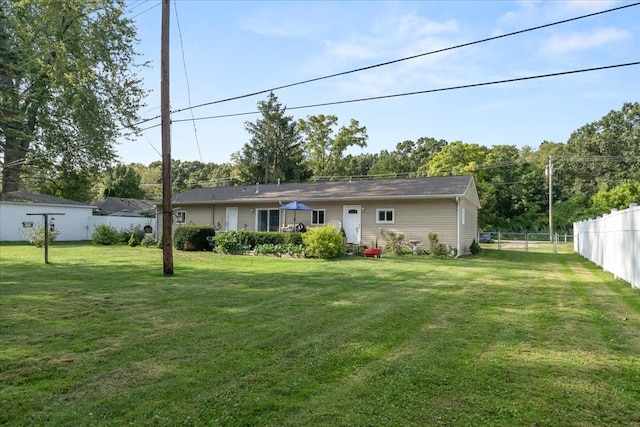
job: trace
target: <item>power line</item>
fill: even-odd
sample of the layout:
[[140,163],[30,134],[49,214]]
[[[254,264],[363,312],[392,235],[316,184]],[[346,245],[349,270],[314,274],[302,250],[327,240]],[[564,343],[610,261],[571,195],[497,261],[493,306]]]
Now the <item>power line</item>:
[[159,6],[160,6],[161,3],[159,2],[154,5],[135,15],[129,18],[129,19],[133,20],[134,18],[138,17],[147,12]]
[[[177,26],[179,37],[182,56],[182,60],[184,73],[186,82],[187,93],[187,97],[189,105],[191,106],[191,94],[189,80],[187,70],[184,48],[180,22],[178,15],[177,6],[177,2],[178,1],[174,0],[174,9],[176,18]],[[200,148],[196,123],[194,118],[193,109],[190,109],[195,138],[197,148],[200,160],[202,161],[202,156]]]
[[208,102],[175,110],[171,113],[178,113],[188,110],[245,98],[263,94],[278,90],[345,75],[368,70],[422,57],[435,54],[496,40],[558,25],[579,20],[604,14],[640,5],[640,2],[630,4],[621,6],[572,18],[567,19],[504,34],[461,44],[431,51],[406,57],[381,63],[315,78],[305,80],[251,93],[215,101]]
[[[432,89],[371,97],[329,102],[292,107],[288,107],[287,110],[295,110],[321,107],[344,104],[385,99],[448,91],[509,83],[574,74],[618,68],[640,65],[640,61],[628,63],[619,64],[590,68],[545,74],[485,82],[454,86],[444,88]],[[261,112],[257,111],[252,111],[250,112],[234,113],[221,115],[198,117],[190,119],[174,119],[173,122],[175,123],[193,120],[205,120],[257,114]]]
[[[202,107],[246,98],[266,93],[277,90],[296,86],[327,79],[372,69],[405,61],[474,45],[529,32],[558,25],[612,12],[640,5],[640,2],[634,3],[613,8],[572,18],[508,33],[448,47],[381,63],[337,73],[301,81],[251,93],[209,102],[174,110],[171,113],[177,113]],[[146,123],[161,118],[158,115],[150,118],[144,119],[132,125],[134,126]],[[256,114],[255,113],[246,113],[216,116],[212,118],[232,117],[238,115]]]

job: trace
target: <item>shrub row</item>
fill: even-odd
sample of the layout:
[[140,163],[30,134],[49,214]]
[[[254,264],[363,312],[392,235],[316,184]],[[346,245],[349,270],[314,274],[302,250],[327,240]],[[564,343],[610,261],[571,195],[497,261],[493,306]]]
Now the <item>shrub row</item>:
[[302,238],[300,233],[257,232],[250,232],[242,230],[237,231],[230,231],[219,233],[214,237],[214,241],[218,249],[226,253],[231,253],[243,251],[253,250],[258,247],[268,245],[285,247],[289,245],[302,245]]
[[209,226],[188,225],[184,225],[179,227],[174,231],[173,242],[176,249],[190,251],[200,251],[205,250],[208,246],[207,237],[216,235],[215,231],[213,227]]
[[143,230],[139,225],[119,230],[112,226],[107,224],[94,225],[94,231],[91,237],[92,244],[111,245],[122,243],[126,243],[134,245],[136,244],[133,242],[141,243],[145,238],[145,234]]

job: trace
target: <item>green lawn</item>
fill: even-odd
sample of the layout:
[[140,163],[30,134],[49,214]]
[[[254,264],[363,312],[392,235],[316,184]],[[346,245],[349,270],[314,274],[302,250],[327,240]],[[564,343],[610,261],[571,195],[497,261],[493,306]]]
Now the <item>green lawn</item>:
[[484,249],[480,256],[454,260],[437,260],[412,256],[374,260],[359,258],[330,261],[175,252],[175,277],[162,277],[162,252],[154,249],[55,243],[49,250],[50,265],[43,264],[43,250],[24,245],[0,245],[0,425],[135,425],[308,426],[539,425],[543,426],[640,425],[640,293],[573,254],[550,254]]

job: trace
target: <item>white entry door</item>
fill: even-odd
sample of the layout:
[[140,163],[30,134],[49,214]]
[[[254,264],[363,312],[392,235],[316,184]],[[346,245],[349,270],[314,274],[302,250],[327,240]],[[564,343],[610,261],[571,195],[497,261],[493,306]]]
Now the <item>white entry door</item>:
[[346,235],[347,243],[360,244],[361,240],[361,205],[343,205],[343,227]]
[[229,207],[227,208],[226,209],[226,231],[237,231],[238,229],[238,208],[236,207]]

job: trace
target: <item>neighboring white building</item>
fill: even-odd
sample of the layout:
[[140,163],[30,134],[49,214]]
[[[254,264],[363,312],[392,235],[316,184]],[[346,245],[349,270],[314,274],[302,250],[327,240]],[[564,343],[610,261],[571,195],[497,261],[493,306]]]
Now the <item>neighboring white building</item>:
[[155,233],[156,227],[156,217],[145,217],[135,214],[131,216],[123,216],[121,211],[113,215],[92,215],[97,207],[54,196],[26,191],[17,191],[4,194],[0,197],[0,241],[25,241],[29,239],[23,233],[28,226],[34,227],[45,224],[43,215],[27,215],[31,214],[58,213],[65,215],[49,215],[49,221],[59,233],[57,240],[62,241],[83,241],[90,240],[96,226],[102,224],[107,224],[119,230],[129,229],[137,227],[148,229],[150,233]]
[[65,214],[63,215],[49,215],[49,222],[59,233],[57,240],[66,241],[89,240],[93,230],[89,230],[89,220],[92,216],[93,206],[54,196],[24,191],[17,191],[4,194],[0,200],[0,241],[25,241],[29,239],[22,234],[28,226],[36,227],[45,223],[43,215],[27,215],[31,214]]

